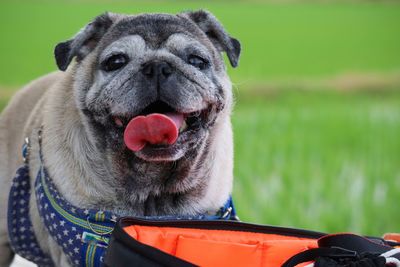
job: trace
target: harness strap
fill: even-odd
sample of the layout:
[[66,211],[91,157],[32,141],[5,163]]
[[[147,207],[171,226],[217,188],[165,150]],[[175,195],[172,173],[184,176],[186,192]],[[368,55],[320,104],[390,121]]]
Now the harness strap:
[[102,262],[102,256],[106,250],[109,238],[114,226],[117,216],[107,211],[100,211],[75,207],[66,201],[59,193],[47,174],[43,164],[36,179],[35,188],[39,213],[43,223],[51,236],[68,256],[70,263],[74,266],[100,267]]
[[28,154],[29,150],[26,142],[23,147],[24,164],[17,170],[16,175],[13,180],[12,186],[10,190],[8,202],[8,212],[7,216],[8,228],[8,233],[11,247],[15,253],[33,262],[42,267],[50,267],[54,266],[50,256],[43,252],[40,247],[34,232],[30,216],[30,204],[29,206],[31,195],[31,182],[29,177]]

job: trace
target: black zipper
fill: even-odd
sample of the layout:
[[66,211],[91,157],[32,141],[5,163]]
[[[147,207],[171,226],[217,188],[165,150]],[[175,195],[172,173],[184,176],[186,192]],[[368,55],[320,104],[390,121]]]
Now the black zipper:
[[133,225],[164,227],[171,227],[213,230],[222,230],[235,231],[259,233],[270,234],[274,234],[294,237],[316,239],[326,235],[325,233],[300,229],[280,227],[274,226],[245,223],[236,221],[220,220],[209,221],[199,220],[147,220],[129,217],[123,217],[118,222],[118,226],[122,228]]

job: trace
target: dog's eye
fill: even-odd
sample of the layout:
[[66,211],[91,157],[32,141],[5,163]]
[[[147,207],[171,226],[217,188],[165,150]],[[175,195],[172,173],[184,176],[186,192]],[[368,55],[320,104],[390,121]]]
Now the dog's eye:
[[126,55],[122,54],[115,54],[117,55],[113,55],[108,58],[101,63],[101,67],[104,71],[111,72],[109,71],[114,71],[121,68],[126,65],[128,61],[128,57]]
[[208,61],[198,56],[194,55],[190,55],[188,59],[188,63],[201,70],[203,70],[207,68],[209,63],[208,62]]

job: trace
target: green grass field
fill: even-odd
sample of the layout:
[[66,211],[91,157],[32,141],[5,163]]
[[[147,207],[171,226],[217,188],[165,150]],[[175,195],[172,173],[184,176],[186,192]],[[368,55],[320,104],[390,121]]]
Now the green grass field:
[[[2,38],[0,44],[0,111],[16,88],[32,79],[55,69],[52,53],[55,44],[70,37],[94,16],[107,10],[128,13],[153,12],[174,12],[203,7],[215,13],[231,34],[242,41],[243,51],[239,69],[229,69],[235,85],[234,89],[237,103],[233,116],[235,139],[235,178],[234,197],[242,220],[260,223],[299,227],[323,231],[353,231],[376,236],[389,231],[400,231],[400,216],[398,205],[400,196],[400,81],[388,78],[400,74],[400,3],[324,3],[266,4],[259,2],[250,4],[242,1],[226,2],[141,2],[129,3],[125,1],[111,2],[29,1],[0,1],[0,31]],[[353,73],[360,74],[366,82],[363,87],[375,90],[343,90],[354,87]],[[333,80],[339,75],[349,75],[343,83],[320,83],[321,80]],[[369,86],[371,73],[379,77]]]
[[236,179],[234,196],[243,219],[259,222],[293,226],[330,231],[353,231],[371,234],[379,234],[386,231],[399,231],[400,210],[397,204],[400,198],[400,92],[368,93],[309,92],[291,91],[263,97],[238,95],[238,102],[233,118],[235,137],[235,171]]

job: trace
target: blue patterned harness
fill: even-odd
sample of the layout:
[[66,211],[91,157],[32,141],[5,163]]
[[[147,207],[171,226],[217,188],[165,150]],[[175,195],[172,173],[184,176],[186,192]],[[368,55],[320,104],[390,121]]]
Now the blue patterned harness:
[[[40,152],[41,165],[35,180],[35,194],[39,213],[43,224],[50,235],[63,250],[72,266],[101,267],[103,260],[103,256],[107,248],[110,235],[119,216],[108,211],[78,208],[69,203],[58,191],[45,169]],[[14,252],[40,266],[47,267],[53,267],[54,263],[48,254],[44,253],[40,247],[34,232],[29,211],[30,207],[31,187],[27,159],[24,164],[18,169],[11,188],[8,205],[8,229],[11,246]],[[225,204],[216,215],[208,215],[204,214],[195,216],[161,216],[139,217],[144,219],[159,220],[179,220],[183,219],[190,220],[238,220],[231,197]],[[23,147],[23,157],[27,158],[28,142]]]

